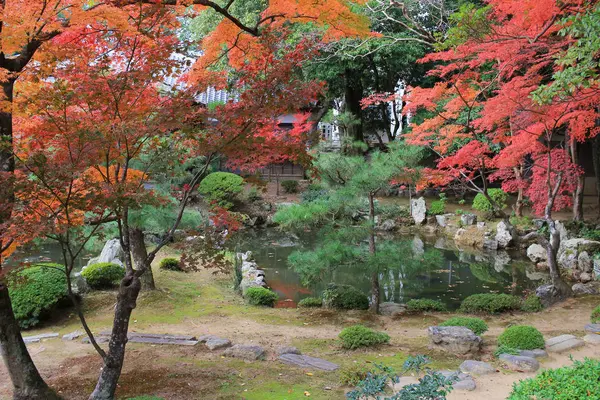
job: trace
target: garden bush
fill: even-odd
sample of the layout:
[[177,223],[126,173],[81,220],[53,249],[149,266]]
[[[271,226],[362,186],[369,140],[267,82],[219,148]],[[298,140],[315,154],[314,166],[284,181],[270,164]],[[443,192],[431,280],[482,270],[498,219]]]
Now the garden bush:
[[443,322],[440,326],[462,326],[467,328],[474,332],[476,335],[480,335],[484,333],[488,330],[487,324],[482,320],[478,318],[470,317],[453,317]]
[[57,264],[40,264],[12,273],[9,278],[9,292],[15,317],[22,328],[29,328],[36,325],[55,307],[68,298],[67,280],[64,271],[64,266]]
[[303,307],[307,308],[312,307],[321,307],[323,302],[321,298],[313,297],[307,297],[298,302],[298,307]]
[[82,271],[81,275],[92,289],[101,289],[113,287],[118,284],[121,279],[125,276],[125,271],[123,267],[117,264],[111,263],[96,263],[87,267]]
[[530,350],[545,348],[545,341],[543,336],[535,327],[524,325],[516,325],[507,328],[498,338],[498,345],[514,349],[525,350]]
[[598,306],[592,311],[591,316],[591,322],[594,323],[600,323],[600,306]]
[[281,186],[283,189],[285,193],[298,193],[299,183],[297,180],[284,180],[282,181],[281,182]]
[[600,399],[600,386],[597,379],[600,375],[600,360],[596,360],[585,358],[584,361],[574,361],[573,365],[554,369],[546,369],[534,377],[526,379],[514,384],[513,389],[507,400],[528,400],[533,399],[546,400]]
[[356,349],[362,347],[370,347],[389,342],[390,338],[386,333],[374,331],[362,325],[355,325],[343,329],[339,335],[342,343],[342,347],[346,349]]
[[521,308],[521,298],[512,295],[504,294],[484,293],[486,294],[478,294],[472,295],[464,299],[459,310],[465,313],[487,313],[494,314],[513,310],[517,310]]
[[431,215],[439,215],[444,214],[445,210],[446,202],[446,198],[445,194],[441,193],[438,200],[431,202],[430,207],[429,205],[428,213]]
[[369,301],[367,296],[359,290],[349,285],[329,284],[327,289],[323,293],[323,302],[327,308],[346,309],[362,309],[360,310],[368,309],[369,305]]
[[159,267],[162,269],[174,271],[181,271],[180,262],[178,259],[174,258],[165,258],[160,261]]
[[340,384],[348,386],[356,386],[358,383],[367,378],[368,374],[374,372],[374,369],[364,364],[354,363],[346,367],[342,367],[340,370]]
[[446,311],[446,307],[445,304],[438,300],[426,299],[412,299],[407,302],[407,311],[415,313],[419,312],[432,311]]
[[238,195],[243,191],[244,186],[244,182],[243,178],[235,174],[226,172],[215,172],[206,176],[201,182],[199,186],[199,192],[205,196],[206,196],[209,202],[218,204],[220,206],[227,209],[231,208]]
[[246,298],[251,305],[266,306],[273,307],[275,303],[278,299],[278,295],[274,292],[266,288],[260,287],[254,287],[248,289],[245,294]]
[[534,294],[530,295],[528,295],[523,302],[521,309],[522,311],[529,312],[538,312],[542,310],[543,306],[539,297],[538,297]]
[[[492,214],[494,211],[492,205],[484,195],[479,193],[474,197],[472,208],[478,211],[484,212],[487,214]],[[490,198],[494,201],[499,209],[503,209],[507,207],[508,194],[501,189],[488,189],[488,194]]]

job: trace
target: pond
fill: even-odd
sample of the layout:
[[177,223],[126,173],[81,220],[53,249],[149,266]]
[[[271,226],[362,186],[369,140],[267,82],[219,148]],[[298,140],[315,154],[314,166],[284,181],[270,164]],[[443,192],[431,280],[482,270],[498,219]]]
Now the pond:
[[[470,295],[480,293],[506,293],[519,295],[542,284],[546,278],[546,274],[535,271],[531,262],[519,254],[503,251],[481,252],[471,252],[461,251],[455,248],[452,241],[443,238],[427,239],[417,236],[403,237],[399,236],[392,239],[398,243],[398,251],[404,251],[407,262],[402,262],[398,265],[390,265],[387,272],[380,274],[381,300],[402,303],[414,298],[426,298],[442,300],[450,309],[456,309],[464,298]],[[233,239],[232,249],[239,251],[252,251],[255,261],[265,272],[267,284],[281,296],[277,307],[294,307],[297,302],[305,297],[319,295],[330,282],[353,285],[368,294],[370,290],[370,275],[367,271],[345,268],[337,268],[317,282],[308,286],[303,285],[301,276],[288,266],[287,257],[297,250],[313,250],[319,245],[319,237],[314,233],[306,232],[299,236],[274,229],[260,229],[238,232]],[[425,261],[415,267],[414,260],[429,259],[429,266]],[[426,254],[430,257],[418,257]],[[435,260],[435,264],[431,265],[431,260]]]

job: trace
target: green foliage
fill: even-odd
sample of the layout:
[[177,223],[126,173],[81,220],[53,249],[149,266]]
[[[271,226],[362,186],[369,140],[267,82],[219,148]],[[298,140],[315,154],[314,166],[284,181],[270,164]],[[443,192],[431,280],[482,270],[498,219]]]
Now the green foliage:
[[598,241],[600,241],[600,230],[587,227],[583,227],[578,234],[587,239]]
[[22,328],[29,328],[37,325],[44,316],[62,301],[67,299],[68,293],[67,282],[63,266],[59,264],[37,264],[37,265],[12,273],[9,277],[9,292],[15,317]]
[[446,50],[460,45],[466,42],[470,39],[482,38],[488,35],[492,28],[490,21],[488,17],[492,9],[491,6],[482,7],[471,3],[466,3],[461,5],[457,12],[450,15],[449,20],[450,29],[446,33],[445,40],[435,46],[437,50]]
[[343,348],[353,350],[362,347],[370,347],[389,342],[390,338],[386,333],[374,331],[362,325],[355,325],[343,329],[339,335]]
[[363,310],[368,309],[369,305],[368,297],[359,290],[349,285],[329,284],[327,289],[323,293],[323,302],[329,307],[339,309],[356,309]]
[[321,298],[313,297],[308,297],[303,299],[298,302],[298,307],[311,308],[315,308],[322,307],[323,300]]
[[282,188],[283,188],[285,193],[298,193],[299,183],[297,180],[284,180],[280,183]]
[[462,326],[467,328],[474,332],[476,335],[480,335],[484,333],[488,330],[487,324],[482,320],[478,318],[470,317],[454,317],[447,320],[440,324],[440,326]]
[[600,386],[597,379],[600,375],[600,360],[585,358],[584,361],[574,361],[573,366],[568,366],[555,369],[546,369],[534,377],[526,379],[514,384],[513,389],[507,400],[525,400],[536,399],[543,400],[547,399],[558,400],[589,399],[600,399]]
[[350,365],[345,367],[340,368],[340,383],[343,385],[352,386],[356,386],[360,382],[367,378],[368,374],[374,372],[373,368],[370,367],[364,364],[354,363]]
[[174,271],[181,271],[180,262],[178,259],[174,258],[165,258],[160,261],[159,267],[162,269]]
[[403,364],[403,368],[404,372],[410,372],[412,371],[418,374],[424,369],[424,366],[431,363],[431,361],[428,356],[422,355],[417,355],[415,356],[409,355]]
[[439,200],[433,201],[430,205],[428,211],[429,215],[439,215],[444,214],[447,200],[446,196],[444,193],[440,193],[439,198]]
[[521,350],[503,345],[499,345],[501,346],[498,346],[493,355],[497,358],[502,354],[519,355],[521,351]]
[[382,204],[378,203],[375,206],[375,213],[380,216],[381,220],[389,219],[393,219],[401,217],[405,218],[410,217],[410,213],[409,208],[398,204],[391,203],[386,203]]
[[315,183],[311,183],[301,194],[301,199],[303,203],[314,201],[320,199],[326,200],[328,197],[328,193],[329,193],[328,189],[321,185]]
[[214,202],[220,206],[228,209],[232,207],[234,202],[239,194],[243,191],[244,186],[244,182],[243,178],[235,174],[226,172],[215,172],[206,176],[201,182],[199,186],[200,193],[206,196],[210,203]]
[[600,306],[598,306],[592,311],[591,316],[591,322],[594,323],[600,323]]
[[490,202],[482,193],[478,193],[474,198],[472,208],[481,212],[485,212],[487,214],[492,214],[496,211],[501,210],[507,207],[508,194],[501,189],[488,189],[488,195],[492,200],[494,204],[490,203]]
[[430,311],[446,311],[446,307],[445,304],[438,300],[428,299],[412,299],[407,302],[407,311],[414,313]]
[[278,299],[278,295],[271,290],[261,287],[252,287],[247,290],[244,297],[248,300],[249,304],[253,305],[273,307],[275,303]]
[[498,337],[498,345],[520,350],[530,350],[545,348],[545,341],[543,336],[535,327],[524,325],[516,325],[508,328]]
[[535,295],[536,294],[531,294],[526,297],[521,307],[521,310],[527,312],[538,312],[543,310],[543,305],[541,302],[540,298]]
[[513,226],[518,227],[522,229],[528,228],[532,226],[532,218],[528,216],[516,217],[518,216],[511,216],[510,218],[510,222]]
[[250,202],[250,203],[258,201],[262,199],[262,197],[258,190],[255,186],[253,186],[245,193],[244,197],[245,201]]
[[279,209],[273,217],[273,222],[279,225],[283,228],[298,229],[303,229],[314,225],[318,225],[324,223],[329,218],[335,214],[335,210],[333,210],[330,203],[325,200],[314,200],[314,201],[286,206]]
[[486,313],[495,314],[507,311],[517,310],[521,308],[521,299],[515,296],[506,294],[484,293],[486,294],[478,294],[472,295],[464,299],[459,310],[465,313]]
[[109,263],[97,263],[89,266],[84,269],[81,274],[91,288],[98,289],[110,288],[118,284],[121,279],[125,276],[125,271],[123,267],[117,264]]

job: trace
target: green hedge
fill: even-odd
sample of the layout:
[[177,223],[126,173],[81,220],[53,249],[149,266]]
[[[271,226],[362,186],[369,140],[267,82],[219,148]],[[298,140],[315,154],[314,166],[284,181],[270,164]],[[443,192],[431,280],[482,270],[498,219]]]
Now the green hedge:
[[600,306],[598,306],[592,311],[591,316],[591,322],[594,323],[600,323]]
[[440,326],[462,326],[467,328],[474,332],[476,335],[480,335],[484,333],[488,330],[487,324],[482,320],[478,318],[470,317],[453,317],[443,322]]
[[230,208],[233,206],[233,202],[243,190],[244,186],[244,182],[243,178],[235,174],[226,172],[215,172],[206,176],[201,182],[199,186],[199,192],[205,196],[206,196],[209,202],[214,202],[220,206],[226,208]]
[[522,311],[529,312],[538,312],[543,310],[543,305],[541,302],[540,298],[533,294],[528,296],[527,296],[523,302],[521,309]]
[[484,293],[486,294],[478,294],[472,295],[464,299],[459,310],[465,313],[486,313],[495,314],[507,311],[518,310],[521,308],[521,298],[512,295],[504,294]]
[[313,297],[307,297],[298,302],[298,307],[313,308],[321,307],[323,302],[321,298]]
[[86,267],[81,274],[91,288],[96,289],[101,289],[110,288],[116,286],[125,275],[125,271],[123,267],[117,264],[111,263],[97,263]]
[[446,308],[445,304],[438,300],[426,299],[412,299],[407,302],[407,311],[415,313],[419,312],[432,311],[446,311]]
[[278,299],[278,295],[274,292],[266,288],[260,287],[253,287],[246,290],[245,297],[251,305],[266,306],[273,307],[275,303]]
[[555,369],[548,369],[543,371],[533,378],[526,379],[514,384],[513,389],[507,400],[532,400],[530,399],[551,400],[600,399],[600,386],[599,382],[600,372],[600,361],[586,358],[584,361],[574,361],[573,366],[568,366]]
[[323,293],[323,302],[329,307],[339,309],[360,309],[364,310],[369,308],[369,301],[367,296],[359,290],[349,285],[329,284],[327,289]]
[[386,333],[374,331],[362,325],[355,325],[343,329],[339,335],[342,343],[342,347],[346,349],[356,349],[362,347],[370,347],[389,342],[390,338]]
[[59,264],[39,264],[18,271],[10,274],[8,286],[14,314],[19,323],[22,328],[29,328],[36,325],[54,308],[62,302],[68,299],[68,292],[67,281],[63,266]]
[[174,271],[181,271],[180,262],[178,259],[174,258],[165,258],[160,261],[159,267],[162,269]]
[[[479,193],[474,197],[472,208],[476,210],[490,214],[494,212],[492,205],[484,195]],[[501,189],[488,189],[488,194],[491,199],[495,202],[500,209],[503,209],[507,207],[508,194]]]
[[540,331],[533,327],[526,325],[517,325],[507,328],[498,338],[498,345],[513,349],[528,350],[540,349],[545,347],[545,341],[543,336]]

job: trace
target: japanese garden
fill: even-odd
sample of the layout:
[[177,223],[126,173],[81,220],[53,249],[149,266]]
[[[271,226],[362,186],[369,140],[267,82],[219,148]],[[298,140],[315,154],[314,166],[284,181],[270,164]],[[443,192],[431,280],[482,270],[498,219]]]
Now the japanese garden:
[[2,0],[0,8],[0,400],[297,400],[301,399],[396,400],[557,400],[600,399],[600,1],[582,0]]

